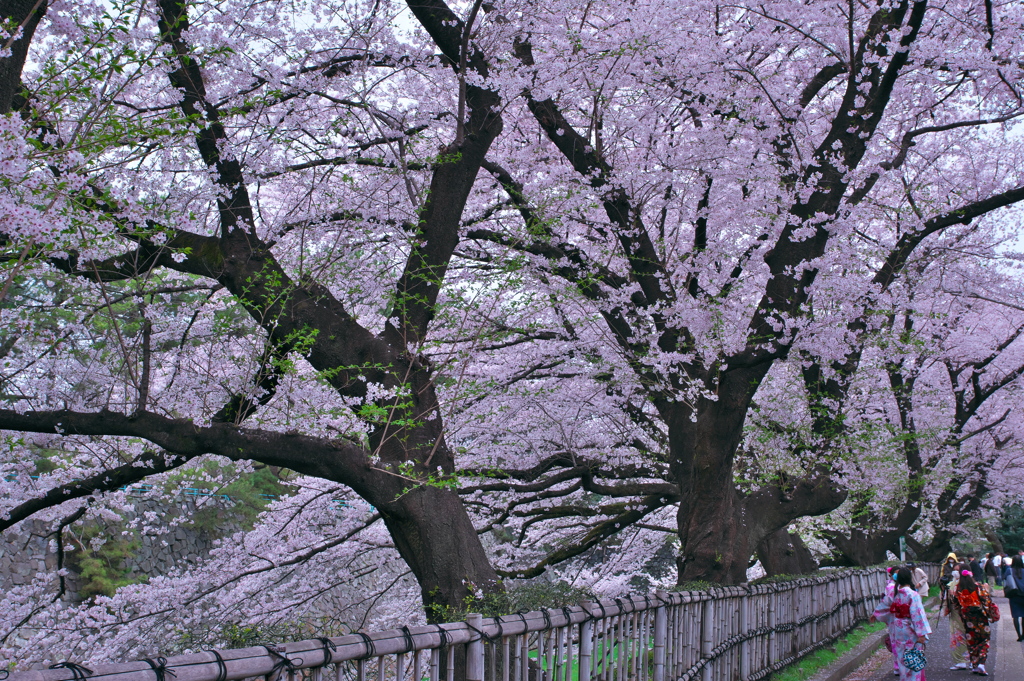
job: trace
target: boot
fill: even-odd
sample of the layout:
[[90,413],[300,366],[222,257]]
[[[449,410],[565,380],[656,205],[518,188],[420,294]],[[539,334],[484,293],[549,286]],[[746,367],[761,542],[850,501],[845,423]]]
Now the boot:
[[1024,641],[1024,632],[1022,632],[1022,628],[1024,628],[1024,618],[1012,618],[1014,627],[1017,634],[1017,642]]

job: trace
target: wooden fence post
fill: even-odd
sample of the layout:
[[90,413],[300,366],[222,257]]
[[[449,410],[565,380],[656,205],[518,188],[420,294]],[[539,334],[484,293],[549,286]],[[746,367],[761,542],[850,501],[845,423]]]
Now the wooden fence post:
[[[478,638],[469,642],[466,647],[466,677],[467,681],[483,681],[484,667],[484,641],[482,635],[478,635]],[[467,624],[475,630],[478,631],[482,630],[482,615],[478,613],[468,613],[466,620]]]
[[[653,681],[666,681],[666,647],[668,623],[666,606],[664,604],[664,599],[667,593],[659,590],[656,594],[660,603],[655,611],[654,626],[654,666]],[[581,676],[580,681],[587,681]]]
[[[847,580],[848,599],[849,597],[852,601],[856,596],[856,590],[854,585],[855,579],[855,575],[851,573]],[[858,618],[858,609],[859,604],[855,605],[851,605],[848,609],[849,614],[848,621],[848,626],[852,627]]]
[[835,611],[831,618],[830,635],[835,636],[840,630],[840,626],[841,608],[839,608],[840,596],[840,587],[837,579],[832,579],[831,586],[830,609]]
[[[747,681],[750,675],[751,657],[751,650],[750,639],[741,642],[739,655],[740,673],[740,681]],[[739,618],[739,633],[744,636],[750,631],[749,620],[751,606],[749,593],[745,593],[740,599]]]
[[[714,647],[714,601],[709,598],[702,603],[702,615],[701,630],[702,634],[701,647],[701,656],[705,658],[709,657]],[[702,673],[702,681],[711,681],[713,662],[709,661],[703,668]]]
[[[794,586],[790,589],[789,598],[787,623],[796,624],[799,620],[799,606],[798,595],[799,587]],[[794,626],[790,633],[790,638],[789,655],[794,655],[800,650],[799,639],[802,632],[800,627]]]
[[[817,593],[818,591],[818,584],[815,582],[810,585],[810,614],[816,617],[820,614],[819,610]],[[810,631],[811,643],[817,643],[818,639],[818,629],[817,620],[813,620],[810,625]]]
[[[847,584],[847,597],[852,601],[855,597],[855,589],[854,585],[855,577],[852,572],[846,580]],[[858,616],[857,613],[857,606],[852,604],[848,608],[848,626],[852,627],[856,621]]]
[[836,594],[835,607],[838,607],[837,618],[836,633],[845,629],[846,607],[841,604],[845,597],[845,592],[844,583],[845,577],[840,577],[835,581]]
[[592,672],[593,638],[593,621],[587,620],[580,625],[579,657],[579,681],[590,681]]
[[835,615],[833,616],[832,635],[836,635],[841,630],[842,626],[843,609],[840,605],[842,598],[842,593],[841,578],[837,577],[832,581],[832,591],[833,591],[831,608],[835,610]]

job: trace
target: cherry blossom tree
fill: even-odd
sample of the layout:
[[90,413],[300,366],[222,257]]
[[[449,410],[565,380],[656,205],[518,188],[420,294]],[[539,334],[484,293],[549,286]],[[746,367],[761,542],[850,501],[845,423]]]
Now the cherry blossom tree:
[[632,5],[623,17],[620,4],[501,5],[522,24],[510,59],[524,110],[517,120],[526,135],[503,137],[489,156],[503,159],[487,167],[514,203],[520,220],[468,231],[470,240],[515,250],[576,291],[604,327],[592,333],[620,354],[631,375],[615,377],[637,386],[646,399],[633,411],[667,443],[662,454],[678,494],[679,578],[740,582],[755,546],[797,517],[832,510],[845,498],[827,465],[812,466],[803,477],[748,490],[734,482],[735,456],[752,401],[771,368],[797,350],[820,360],[823,434],[839,412],[843,365],[856,362],[856,335],[902,274],[913,252],[935,235],[957,232],[1022,199],[1020,142],[1011,129],[1022,110],[1014,75],[1020,67],[1020,17],[1011,5],[900,3],[843,6],[778,4],[650,3]]
[[[311,521],[327,517],[318,495],[358,496],[375,509],[321,531],[301,531],[305,510],[230,541],[259,558],[230,560],[228,544],[209,564],[79,611],[39,610],[39,589],[15,597],[12,625],[52,615],[89,631],[111,611],[163,613],[176,590],[214,609],[217,597],[196,586],[213,571],[259,576],[224,587],[222,604],[241,609],[259,593],[261,621],[306,612],[304,599],[332,591],[328,558],[358,571],[360,546],[387,553],[389,541],[408,567],[430,616],[460,608],[504,577],[591,572],[603,545],[635,546],[621,557],[616,582],[678,537],[677,580],[743,581],[750,556],[797,518],[834,511],[848,497],[840,463],[854,378],[878,386],[871,340],[892,326],[919,280],[906,276],[922,249],[993,231],[1024,196],[1021,136],[1022,9],[1014,4],[954,2],[794,3],[442,2],[184,2],[177,0],[70,3],[6,2],[0,75],[3,151],[0,222],[7,274],[2,288],[4,432],[2,528],[31,517],[50,519],[58,546],[69,525],[129,503],[121,488],[144,479],[163,483],[218,456],[243,472],[254,463],[293,470]],[[800,448],[780,437],[767,445],[770,465],[746,469],[740,452],[752,411],[794,403],[782,386],[797,384],[809,434]],[[114,618],[93,640],[136,651],[144,626]],[[292,596],[281,585],[293,559],[311,582]],[[386,574],[403,575],[390,556]]]
[[[840,527],[820,531],[836,549],[843,564],[878,564],[904,535],[920,559],[942,560],[949,550],[949,542],[963,522],[975,516],[986,503],[998,505],[1003,492],[1014,489],[1013,478],[1001,480],[998,472],[1016,458],[1019,445],[1016,433],[1019,416],[1015,398],[1023,368],[1020,339],[1022,329],[1019,311],[1005,301],[1016,299],[1016,279],[984,271],[992,261],[1007,260],[990,244],[960,240],[955,249],[939,242],[928,250],[943,255],[930,263],[920,258],[904,301],[864,351],[871,357],[855,384],[852,407],[845,416],[849,434],[863,453],[846,459],[843,478],[852,493]],[[932,535],[927,543],[916,540],[911,531],[920,535],[925,528]]]
[[451,486],[456,454],[447,443],[429,350],[431,321],[459,296],[440,297],[465,208],[483,157],[502,127],[497,94],[465,77],[487,78],[487,64],[469,52],[445,5],[375,3],[211,4],[167,0],[156,3],[5,3],[7,33],[2,104],[5,165],[2,229],[8,253],[6,386],[9,406],[0,412],[0,426],[9,432],[58,435],[61,466],[34,479],[20,439],[13,435],[4,473],[4,527],[54,508],[59,531],[102,495],[212,454],[279,467],[342,484],[373,505],[419,583],[425,603],[458,606],[480,589],[494,588],[496,577],[469,517]]

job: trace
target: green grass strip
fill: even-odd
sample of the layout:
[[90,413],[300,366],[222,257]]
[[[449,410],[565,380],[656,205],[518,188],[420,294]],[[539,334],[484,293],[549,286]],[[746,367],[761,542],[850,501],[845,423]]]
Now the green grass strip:
[[879,621],[873,624],[864,624],[857,627],[830,647],[819,650],[771,676],[771,681],[803,681],[811,677],[824,668],[833,663],[858,645],[867,637],[884,629],[885,625]]

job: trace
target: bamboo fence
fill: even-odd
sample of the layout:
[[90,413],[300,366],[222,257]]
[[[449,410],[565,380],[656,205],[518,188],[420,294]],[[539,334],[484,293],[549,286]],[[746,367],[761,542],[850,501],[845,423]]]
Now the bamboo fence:
[[[776,583],[727,587],[698,592],[658,592],[653,595],[602,600],[569,607],[488,618],[472,613],[465,622],[405,627],[394,630],[239,649],[212,651],[117,664],[96,665],[91,670],[68,661],[49,669],[11,672],[8,681],[227,681],[265,677],[267,681],[457,681],[506,681],[758,681],[842,636],[866,618],[885,590],[885,569],[831,571],[818,576]],[[939,573],[937,565],[921,565],[935,584]]]

